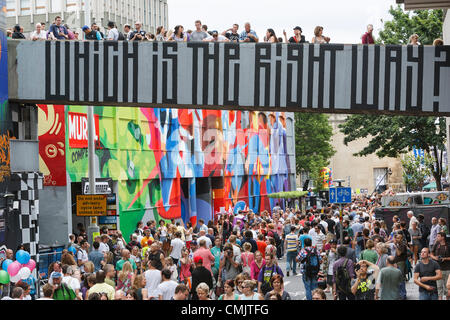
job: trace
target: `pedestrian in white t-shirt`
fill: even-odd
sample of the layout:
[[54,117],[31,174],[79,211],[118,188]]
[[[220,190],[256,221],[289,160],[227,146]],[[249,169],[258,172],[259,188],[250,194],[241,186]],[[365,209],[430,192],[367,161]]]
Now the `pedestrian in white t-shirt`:
[[108,32],[106,40],[117,41],[118,41],[119,37],[119,32],[116,27],[114,22],[110,21],[108,23]]
[[149,300],[159,299],[159,296],[158,285],[162,282],[161,271],[157,269],[156,270],[157,260],[152,260],[148,262],[148,266],[149,270],[145,271],[144,276],[146,280],[146,284],[145,288],[147,289],[148,293]]
[[161,271],[162,279],[163,281],[159,284],[157,289],[158,291],[159,296],[159,300],[171,300],[175,294],[175,290],[178,285],[179,284],[175,281],[171,280],[171,278],[172,272],[168,269],[164,269]]
[[181,252],[184,246],[185,246],[185,242],[182,240],[181,239],[181,232],[177,231],[176,233],[175,231],[175,239],[172,239],[171,242],[170,252],[170,257],[174,260],[174,264],[176,265],[181,257]]
[[45,30],[43,30],[42,25],[39,23],[37,23],[36,26],[36,30],[31,33],[30,38],[30,39],[34,41],[39,40],[47,40],[47,38]]
[[80,243],[80,248],[77,253],[77,258],[78,266],[79,266],[82,273],[84,273],[84,264],[89,261],[88,256],[88,252],[87,254],[90,245],[89,244],[86,240],[82,240]]

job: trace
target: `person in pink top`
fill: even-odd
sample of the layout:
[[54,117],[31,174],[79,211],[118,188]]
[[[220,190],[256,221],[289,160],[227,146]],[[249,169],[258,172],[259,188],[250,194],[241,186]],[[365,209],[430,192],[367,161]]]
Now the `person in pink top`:
[[207,247],[206,242],[205,240],[200,240],[199,245],[199,249],[196,250],[194,254],[194,259],[198,256],[202,258],[203,260],[203,267],[204,267],[212,273],[211,266],[211,264],[214,264],[215,260],[215,258]]
[[178,262],[180,270],[180,281],[190,287],[191,279],[191,267],[193,267],[193,262],[189,257],[189,249],[183,249],[182,252],[182,256]]
[[241,255],[241,260],[243,263],[243,272],[245,272],[249,274],[251,277],[251,264],[254,260],[254,254],[250,251],[252,250],[252,246],[250,243],[246,242],[243,246],[244,251]]
[[265,260],[264,260],[261,252],[260,251],[256,251],[254,254],[254,259],[250,265],[251,271],[251,279],[253,280],[257,280],[261,269],[262,269],[265,264]]

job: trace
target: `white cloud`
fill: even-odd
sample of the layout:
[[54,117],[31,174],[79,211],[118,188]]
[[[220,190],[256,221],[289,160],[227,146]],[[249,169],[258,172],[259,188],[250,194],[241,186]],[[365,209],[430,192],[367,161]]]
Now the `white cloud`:
[[320,25],[324,27],[324,35],[328,35],[333,43],[359,43],[368,23],[374,24],[375,34],[382,28],[381,19],[390,20],[388,10],[391,5],[396,6],[395,0],[346,0],[342,1],[332,0],[311,1],[285,0],[249,0],[245,1],[229,0],[169,0],[169,21],[171,29],[178,24],[184,25],[185,30],[195,28],[194,21],[200,19],[202,23],[208,25],[209,30],[216,30],[220,32],[231,27],[233,23],[238,23],[241,31],[245,22],[249,21],[262,41],[267,28],[273,28],[278,36],[282,36],[283,28],[290,35],[294,27],[298,25],[302,27],[303,33],[310,42],[315,26]]

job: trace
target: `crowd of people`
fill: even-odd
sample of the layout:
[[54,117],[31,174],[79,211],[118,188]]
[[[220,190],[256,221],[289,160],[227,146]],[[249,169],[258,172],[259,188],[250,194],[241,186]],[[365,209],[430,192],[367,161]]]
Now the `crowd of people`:
[[[45,40],[97,40],[120,41],[175,41],[179,42],[194,41],[223,42],[246,42],[255,43],[260,42],[260,39],[255,31],[251,28],[251,24],[248,22],[244,24],[244,30],[239,31],[239,24],[235,24],[230,28],[221,32],[214,30],[209,30],[207,25],[203,24],[199,19],[195,21],[195,29],[189,29],[185,31],[184,27],[180,25],[175,26],[173,30],[167,30],[162,26],[157,27],[155,33],[147,32],[142,29],[143,24],[139,21],[136,22],[133,29],[131,25],[125,24],[122,31],[118,30],[117,26],[114,22],[109,21],[105,29],[93,22],[90,26],[85,25],[80,30],[73,30],[66,24],[62,24],[62,18],[57,16],[47,31],[45,28],[46,24],[43,22],[35,24],[35,30],[30,33],[28,37],[24,35],[23,28],[19,25],[14,26],[14,28],[7,30],[7,37],[14,39]],[[288,38],[287,32],[283,29],[283,37],[277,35],[273,28],[268,28],[261,42],[276,43],[330,43],[330,37],[323,35],[323,26],[316,26],[313,31],[314,35],[309,42],[303,34],[303,29],[299,26],[293,27],[293,34]],[[362,35],[361,40],[361,44],[374,44],[373,31],[373,25],[369,24],[367,27],[367,32]],[[414,45],[420,45],[418,34],[412,34],[409,39],[409,44]],[[443,45],[443,39],[436,39],[433,45]]]
[[[392,217],[393,227],[388,229],[384,220],[376,220],[374,212],[379,205],[379,197],[357,197],[340,212],[337,206],[330,204],[320,210],[314,207],[303,212],[289,208],[283,209],[277,204],[271,211],[255,212],[250,210],[221,214],[206,223],[201,218],[195,226],[188,222],[185,226],[181,220],[139,222],[127,242],[120,231],[103,229],[90,246],[83,225],[78,226],[78,233],[69,235],[69,242],[59,261],[51,263],[48,269],[48,281],[41,289],[40,299],[71,300],[292,300],[290,294],[285,290],[284,281],[301,273],[301,277],[291,278],[291,281],[303,281],[307,300],[323,300],[330,296],[336,300],[401,300],[407,297],[405,282],[412,279],[418,287],[420,300],[450,299],[450,250],[447,241],[448,229],[446,219],[433,217],[431,226],[426,225],[423,215],[409,211],[406,219],[402,220],[397,216]],[[2,299],[38,299],[36,280],[31,275],[29,279],[2,287]],[[286,258],[285,267],[279,262]]]

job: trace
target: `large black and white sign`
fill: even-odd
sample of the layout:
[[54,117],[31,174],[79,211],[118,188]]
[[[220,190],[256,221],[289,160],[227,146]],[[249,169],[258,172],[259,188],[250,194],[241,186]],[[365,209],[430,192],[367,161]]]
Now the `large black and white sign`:
[[349,113],[361,112],[411,114],[429,113],[450,115],[450,47],[377,45],[305,44],[247,44],[190,42],[186,43],[164,42],[39,42],[21,41],[17,46],[18,100],[66,104],[119,105],[167,107],[182,107],[300,111],[338,112]]

